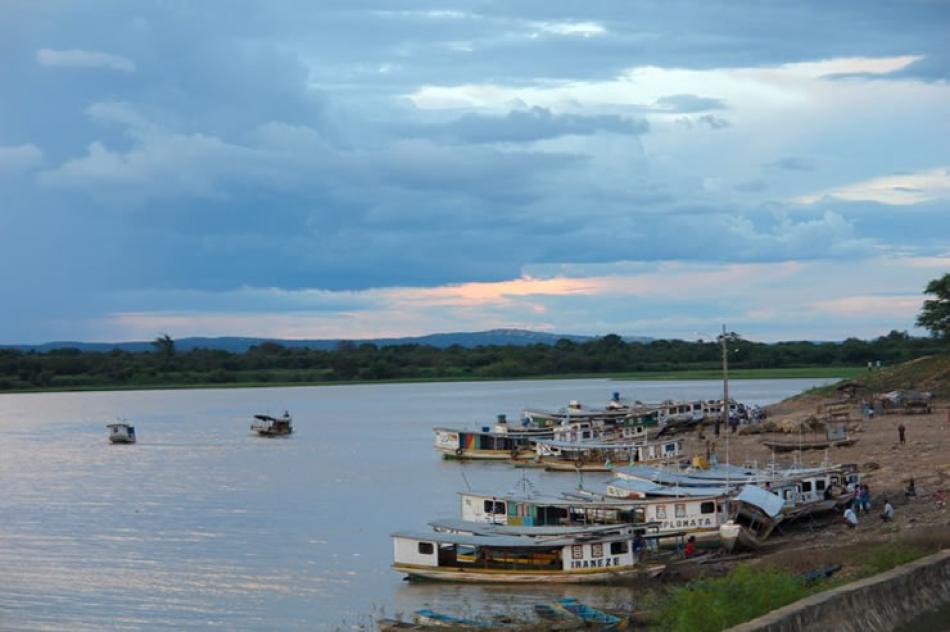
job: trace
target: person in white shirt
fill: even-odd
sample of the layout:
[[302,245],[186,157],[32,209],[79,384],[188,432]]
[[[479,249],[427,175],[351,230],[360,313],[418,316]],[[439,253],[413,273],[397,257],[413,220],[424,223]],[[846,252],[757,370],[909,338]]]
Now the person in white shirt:
[[858,519],[856,514],[853,509],[849,506],[844,512],[844,516],[845,524],[850,528],[855,528],[858,524]]
[[886,497],[884,500],[884,507],[882,515],[881,513],[881,518],[883,522],[888,522],[892,521],[894,511],[893,507]]

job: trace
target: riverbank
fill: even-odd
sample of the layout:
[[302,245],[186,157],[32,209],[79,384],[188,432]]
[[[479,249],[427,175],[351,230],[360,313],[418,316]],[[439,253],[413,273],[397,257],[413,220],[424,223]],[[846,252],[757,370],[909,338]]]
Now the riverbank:
[[[586,373],[526,376],[508,378],[486,377],[445,377],[334,381],[305,381],[295,380],[214,382],[158,383],[47,387],[1,389],[0,393],[109,392],[114,391],[136,391],[206,389],[269,388],[390,384],[413,384],[548,380],[603,379],[622,381],[706,380],[722,378],[722,372],[711,370],[669,371],[605,373]],[[730,371],[730,378],[736,380],[747,380],[829,378],[845,379],[859,375],[865,370],[861,367],[794,367],[789,368],[738,369]]]

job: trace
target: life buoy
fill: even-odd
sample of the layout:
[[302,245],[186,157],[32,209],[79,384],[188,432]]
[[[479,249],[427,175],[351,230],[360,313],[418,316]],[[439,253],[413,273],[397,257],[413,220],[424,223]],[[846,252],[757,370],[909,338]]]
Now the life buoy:
[[455,455],[458,456],[462,456],[464,451],[464,450],[462,447],[458,447],[455,451]]

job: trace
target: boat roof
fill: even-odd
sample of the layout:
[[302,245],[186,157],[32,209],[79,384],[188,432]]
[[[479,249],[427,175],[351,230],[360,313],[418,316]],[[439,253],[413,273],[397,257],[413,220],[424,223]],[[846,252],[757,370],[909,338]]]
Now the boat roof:
[[573,536],[578,537],[616,534],[621,535],[632,535],[632,530],[657,527],[661,523],[625,524],[581,526],[519,526],[499,525],[470,521],[454,518],[444,518],[428,523],[436,530],[444,529],[478,535],[494,535],[541,537],[562,537]]
[[521,428],[517,427],[510,428],[504,432],[488,431],[484,431],[480,429],[466,429],[442,427],[434,427],[432,431],[439,432],[450,432],[464,434],[472,434],[501,437],[513,437],[524,438],[524,436],[539,435],[545,435],[550,436],[554,431],[550,428],[526,427]]
[[779,496],[764,489],[750,485],[744,486],[735,500],[747,503],[760,509],[770,517],[774,518],[781,512],[784,505],[784,500]]
[[270,415],[264,414],[256,414],[252,416],[256,419],[263,421],[288,421],[291,419],[289,415],[280,417],[274,417]]
[[638,441],[614,442],[582,441],[540,440],[537,443],[565,450],[577,451],[597,449],[632,449],[647,446],[642,440]]
[[603,496],[587,497],[565,493],[557,495],[534,493],[510,492],[499,494],[474,491],[470,492],[458,492],[459,496],[485,499],[500,500],[511,502],[525,502],[545,506],[571,508],[598,508],[621,509],[631,506],[639,502],[635,499],[615,499]]
[[[506,535],[482,535],[427,531],[402,531],[391,534],[392,537],[419,541],[427,541],[448,544],[479,547],[523,549],[529,548],[538,549],[549,549],[567,546],[580,542],[589,542],[588,538],[580,539],[575,536],[569,536],[557,538],[541,539],[526,536]],[[605,542],[628,539],[630,535],[605,536],[592,538],[598,542]]]
[[695,486],[685,487],[652,483],[640,480],[620,478],[616,478],[609,482],[611,486],[645,494],[649,496],[690,497],[710,497],[731,495],[733,488],[726,486]]

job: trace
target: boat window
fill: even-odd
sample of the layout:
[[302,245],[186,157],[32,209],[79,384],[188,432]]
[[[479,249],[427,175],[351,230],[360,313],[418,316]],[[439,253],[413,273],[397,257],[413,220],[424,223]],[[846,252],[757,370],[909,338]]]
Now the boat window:
[[579,559],[583,559],[583,545],[572,545],[572,559],[578,560]]
[[684,518],[686,515],[686,511],[685,504],[675,504],[675,518]]
[[802,491],[805,492],[810,492],[812,489],[812,482],[810,481],[803,481],[802,484]]
[[484,500],[484,513],[489,514],[499,514],[503,515],[506,514],[507,510],[505,503],[500,501]]
[[603,543],[596,543],[591,545],[591,554],[592,558],[599,558],[603,557]]
[[584,431],[582,434],[582,438],[587,439],[589,439],[591,434],[589,431]]
[[701,503],[700,509],[702,514],[715,513],[715,503],[711,501]]
[[615,555],[624,554],[628,552],[628,543],[625,541],[618,541],[616,542],[612,542],[610,546],[610,551],[611,555]]
[[666,505],[657,505],[656,508],[656,517],[659,519],[666,519]]
[[824,480],[817,480],[815,483],[815,487],[817,491],[821,491],[825,489],[826,485]]
[[667,452],[671,452],[675,451],[675,443],[668,443],[664,445],[664,450]]
[[429,542],[418,542],[418,550],[419,554],[430,555],[434,553],[434,547],[433,543]]

